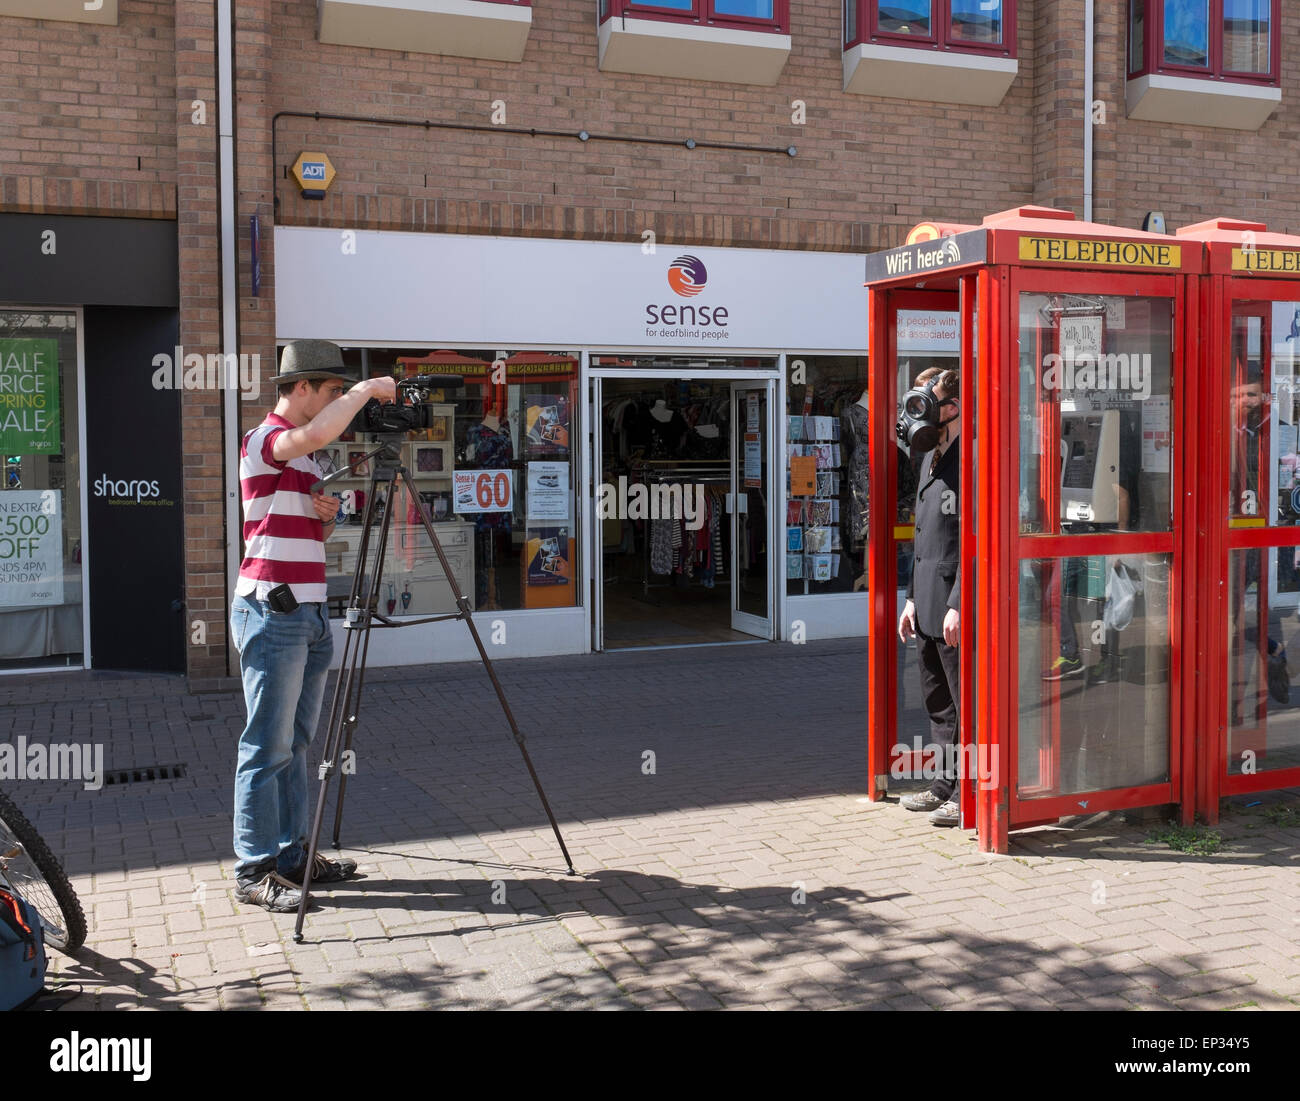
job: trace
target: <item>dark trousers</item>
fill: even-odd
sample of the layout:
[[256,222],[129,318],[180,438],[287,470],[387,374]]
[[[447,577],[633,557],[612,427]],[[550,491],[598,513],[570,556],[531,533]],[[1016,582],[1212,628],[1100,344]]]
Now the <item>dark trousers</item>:
[[951,767],[958,758],[959,659],[958,649],[945,643],[942,638],[932,638],[918,631],[919,670],[924,704],[930,718],[931,742],[938,745],[943,756],[940,763],[940,774],[929,787],[932,794],[945,801],[954,798],[957,781],[955,769]]

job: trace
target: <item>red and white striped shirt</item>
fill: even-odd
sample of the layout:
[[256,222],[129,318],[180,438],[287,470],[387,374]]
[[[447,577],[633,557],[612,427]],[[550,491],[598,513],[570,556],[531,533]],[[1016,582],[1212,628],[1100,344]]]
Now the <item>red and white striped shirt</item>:
[[272,446],[278,433],[296,426],[272,412],[264,422],[245,436],[241,445],[240,476],[244,518],[243,531],[245,555],[240,568],[235,594],[265,600],[270,589],[288,583],[298,603],[324,602],[327,597],[323,527],[312,503],[311,486],[324,476],[313,456],[306,455],[285,462],[275,459]]

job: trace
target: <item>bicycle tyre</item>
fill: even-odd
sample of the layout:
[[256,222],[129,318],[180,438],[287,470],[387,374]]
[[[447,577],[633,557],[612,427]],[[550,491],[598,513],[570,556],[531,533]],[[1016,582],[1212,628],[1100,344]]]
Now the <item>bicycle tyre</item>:
[[60,863],[31,823],[5,794],[0,793],[0,868],[12,886],[41,916],[46,943],[68,954],[73,954],[83,945],[87,932],[86,920],[81,904]]

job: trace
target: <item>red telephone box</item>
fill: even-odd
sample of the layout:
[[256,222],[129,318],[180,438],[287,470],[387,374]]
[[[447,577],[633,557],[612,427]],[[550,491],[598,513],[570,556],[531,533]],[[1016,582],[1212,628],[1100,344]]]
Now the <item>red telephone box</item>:
[[979,227],[943,226],[944,235],[868,256],[872,479],[869,548],[869,797],[882,799],[892,778],[939,763],[915,690],[916,676],[896,633],[909,554],[909,458],[894,441],[899,399],[923,366],[943,365],[905,336],[918,311],[952,320],[958,334],[961,381],[961,740],[956,752],[963,827],[976,826],[982,850],[1006,851],[1009,831],[1084,813],[1175,803],[1189,822],[1196,808],[1197,653],[1184,634],[1187,600],[1200,589],[1205,550],[1196,536],[1198,451],[1189,445],[1205,397],[1187,351],[1199,342],[1197,306],[1204,251],[1199,241],[1080,222],[1068,211],[1028,206],[988,217]]
[[1208,822],[1218,821],[1220,796],[1300,785],[1300,691],[1291,692],[1287,644],[1300,641],[1300,398],[1300,237],[1272,233],[1262,224],[1222,218],[1179,230],[1177,239],[1202,243],[1207,251],[1199,305],[1204,321],[1197,366],[1204,383],[1206,416],[1200,424],[1202,553],[1202,615],[1196,643],[1204,676],[1198,706],[1204,738],[1198,743],[1197,806]]

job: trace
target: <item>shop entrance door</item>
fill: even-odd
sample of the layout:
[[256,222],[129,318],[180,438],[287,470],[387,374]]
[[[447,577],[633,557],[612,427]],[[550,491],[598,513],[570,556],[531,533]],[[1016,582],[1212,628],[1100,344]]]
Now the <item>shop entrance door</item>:
[[773,383],[758,384],[732,383],[731,411],[732,441],[730,511],[731,527],[732,629],[766,639],[773,639],[773,564],[777,557],[771,548],[773,486],[770,447],[772,438]]
[[775,569],[781,559],[771,551],[782,486],[774,486],[777,365],[771,360],[613,354],[592,356],[589,383],[590,464],[587,469],[591,543],[587,576],[593,651],[745,642],[776,637]]

